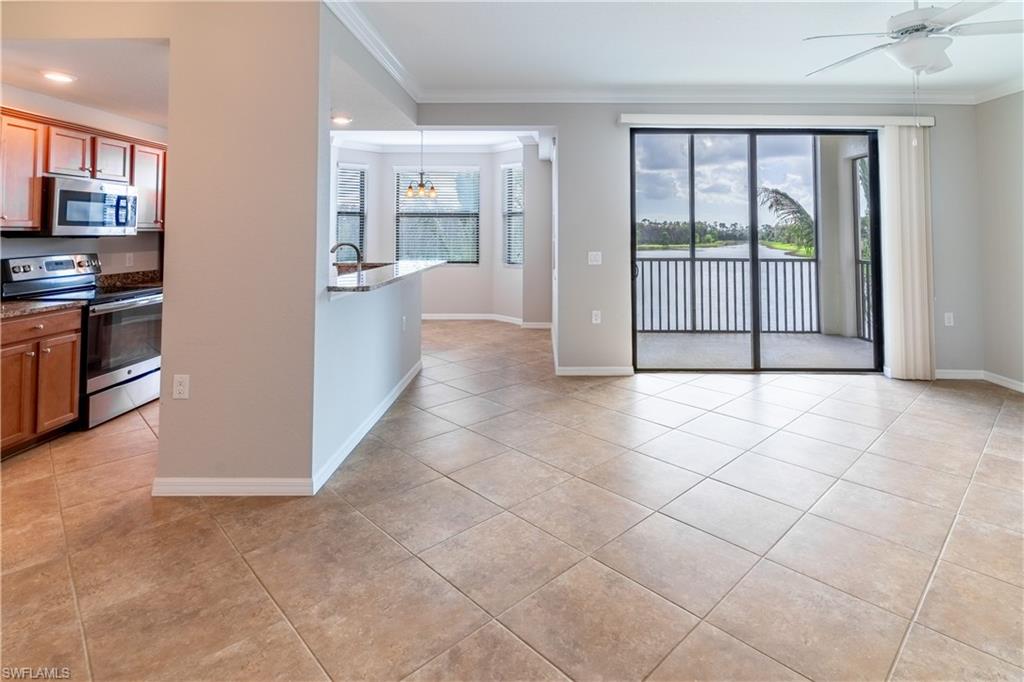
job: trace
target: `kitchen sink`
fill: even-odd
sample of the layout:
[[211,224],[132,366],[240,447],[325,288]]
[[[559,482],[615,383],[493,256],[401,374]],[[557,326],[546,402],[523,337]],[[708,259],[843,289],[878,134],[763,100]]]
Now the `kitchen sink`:
[[[336,263],[337,272],[339,275],[352,273],[357,271],[358,265],[353,262],[347,262],[343,263]],[[392,262],[366,262],[362,264],[362,270],[366,270],[383,267],[389,267],[395,264]]]

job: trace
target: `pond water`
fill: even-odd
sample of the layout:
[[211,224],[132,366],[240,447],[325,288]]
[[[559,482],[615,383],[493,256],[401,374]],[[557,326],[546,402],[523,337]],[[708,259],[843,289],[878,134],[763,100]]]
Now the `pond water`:
[[[697,247],[696,254],[698,258],[749,258],[750,249],[748,244],[734,244],[725,246],[707,247]],[[689,258],[689,250],[637,250],[637,258]],[[758,249],[759,258],[806,260],[799,257],[787,255],[783,250],[769,248],[759,244]]]

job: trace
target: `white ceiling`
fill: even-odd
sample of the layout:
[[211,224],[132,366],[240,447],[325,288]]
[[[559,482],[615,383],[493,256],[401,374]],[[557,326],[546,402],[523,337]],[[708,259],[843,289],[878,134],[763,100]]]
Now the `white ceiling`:
[[[169,56],[169,43],[165,40],[133,39],[104,40],[0,40],[0,79],[4,83],[163,127],[167,127]],[[75,76],[77,80],[69,84],[57,84],[43,78],[40,72],[48,70],[61,71]]]
[[[806,73],[886,40],[868,37],[805,42],[801,39],[812,34],[884,31],[887,17],[912,8],[912,2],[704,2],[646,3],[620,2],[383,2],[329,3],[353,32],[418,101],[907,101],[912,77],[881,52],[853,64],[806,79]],[[973,103],[1019,89],[1024,71],[1024,42],[1021,35],[958,37],[948,52],[954,68],[921,79],[922,100]],[[991,21],[1024,17],[1022,0],[1011,0],[976,15],[968,21]]]

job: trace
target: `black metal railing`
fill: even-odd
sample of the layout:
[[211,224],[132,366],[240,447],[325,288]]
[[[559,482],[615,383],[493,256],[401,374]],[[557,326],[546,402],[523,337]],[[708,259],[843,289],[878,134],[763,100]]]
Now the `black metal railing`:
[[873,341],[874,312],[873,301],[873,287],[871,265],[870,261],[858,259],[856,271],[857,303],[857,313],[858,337],[868,341]]
[[[751,329],[750,282],[750,259],[724,258],[638,258],[635,263],[637,332],[718,332],[749,333]],[[797,259],[760,259],[761,330],[767,332],[792,333],[815,333],[819,331],[818,294],[816,261]]]

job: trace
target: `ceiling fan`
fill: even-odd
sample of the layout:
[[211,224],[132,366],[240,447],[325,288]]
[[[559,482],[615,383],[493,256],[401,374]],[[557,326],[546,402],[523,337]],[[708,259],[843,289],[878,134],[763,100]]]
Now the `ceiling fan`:
[[959,22],[1001,3],[962,1],[948,7],[933,7],[920,8],[915,0],[914,9],[889,17],[886,32],[822,35],[807,37],[804,41],[834,38],[859,37],[885,37],[895,41],[875,46],[806,74],[810,76],[836,68],[876,52],[884,52],[898,64],[916,75],[936,73],[951,67],[952,63],[945,51],[953,43],[953,37],[1024,33],[1024,20],[1010,20],[963,24]]

